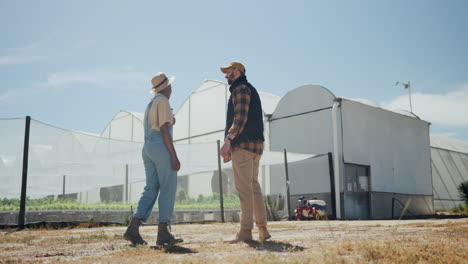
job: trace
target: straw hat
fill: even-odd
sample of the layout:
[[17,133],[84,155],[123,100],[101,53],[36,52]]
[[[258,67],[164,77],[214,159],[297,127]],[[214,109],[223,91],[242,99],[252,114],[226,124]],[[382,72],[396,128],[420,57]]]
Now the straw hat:
[[151,82],[152,84],[152,92],[157,93],[161,91],[167,87],[175,80],[175,76],[166,76],[164,73],[160,72],[152,78]]
[[223,73],[227,73],[227,69],[231,68],[235,68],[239,70],[240,71],[245,74],[246,71],[244,65],[242,63],[238,62],[231,62],[229,65],[221,67],[221,70]]

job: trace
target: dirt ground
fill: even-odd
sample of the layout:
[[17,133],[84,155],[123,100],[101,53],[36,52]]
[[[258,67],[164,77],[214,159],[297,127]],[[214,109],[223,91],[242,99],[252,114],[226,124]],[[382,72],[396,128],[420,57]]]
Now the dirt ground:
[[[420,220],[344,221],[291,221],[269,222],[269,228],[273,239],[264,243],[256,241],[247,243],[229,244],[224,241],[231,240],[239,227],[238,223],[183,224],[173,225],[173,233],[183,238],[185,242],[176,247],[154,249],[150,247],[155,244],[157,226],[145,226],[141,228],[142,236],[149,242],[148,246],[133,247],[121,237],[126,227],[81,228],[54,230],[25,230],[17,232],[6,230],[0,230],[0,263],[188,263],[311,263],[315,262],[326,263],[468,263],[468,218],[460,219]],[[255,228],[254,238],[259,237]]]

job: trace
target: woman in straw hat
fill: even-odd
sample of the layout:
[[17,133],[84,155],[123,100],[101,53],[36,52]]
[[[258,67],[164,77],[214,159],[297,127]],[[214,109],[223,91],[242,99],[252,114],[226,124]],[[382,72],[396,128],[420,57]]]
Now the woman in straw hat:
[[169,231],[171,218],[173,213],[177,183],[177,172],[180,168],[180,164],[172,140],[172,130],[175,120],[173,117],[169,101],[172,91],[171,83],[174,81],[175,77],[167,76],[163,73],[158,73],[152,80],[152,91],[155,95],[151,100],[146,109],[144,119],[144,132],[145,138],[142,153],[146,175],[146,185],[140,199],[135,213],[123,237],[135,244],[147,244],[140,235],[139,230],[139,226],[148,219],[150,215],[156,200],[159,194],[159,220],[156,245],[171,245],[177,243],[183,242],[182,239],[175,238]]

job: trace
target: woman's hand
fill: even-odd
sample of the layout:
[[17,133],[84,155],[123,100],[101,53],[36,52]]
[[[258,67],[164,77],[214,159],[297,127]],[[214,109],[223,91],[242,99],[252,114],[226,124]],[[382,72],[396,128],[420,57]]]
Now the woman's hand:
[[172,137],[169,132],[168,130],[169,124],[170,126],[169,122],[167,122],[159,128],[162,134],[163,140],[169,152],[171,157],[171,161],[172,169],[175,171],[179,171],[181,166],[179,161],[173,144]]
[[173,157],[175,158],[171,158],[172,166],[173,170],[175,171],[179,171],[181,166],[180,162],[177,157]]

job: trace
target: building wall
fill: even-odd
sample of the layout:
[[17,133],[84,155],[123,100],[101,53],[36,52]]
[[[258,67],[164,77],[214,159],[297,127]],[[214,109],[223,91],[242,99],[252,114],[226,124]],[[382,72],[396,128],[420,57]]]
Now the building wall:
[[342,100],[343,148],[344,162],[370,166],[371,184],[371,190],[375,192],[383,192],[425,195],[432,195],[432,187],[429,137],[429,124],[424,121],[348,100]]
[[[399,197],[405,203],[410,199],[409,209],[413,215],[428,215],[433,213],[431,164],[429,140],[429,124],[422,120],[347,100],[343,100],[341,104],[343,131],[343,157],[345,164],[355,164],[369,166],[370,170],[369,175],[370,188],[369,203],[369,212],[370,218],[391,218],[392,198]],[[352,213],[348,209],[348,213],[344,213],[345,218]]]
[[[373,219],[389,219],[393,217],[395,219],[399,218],[403,216],[406,217],[430,215],[434,214],[433,205],[433,200],[431,195],[421,195],[403,194],[395,193],[375,192],[371,192],[370,196],[371,202],[371,213]],[[406,210],[404,209],[407,204],[408,206]]]

